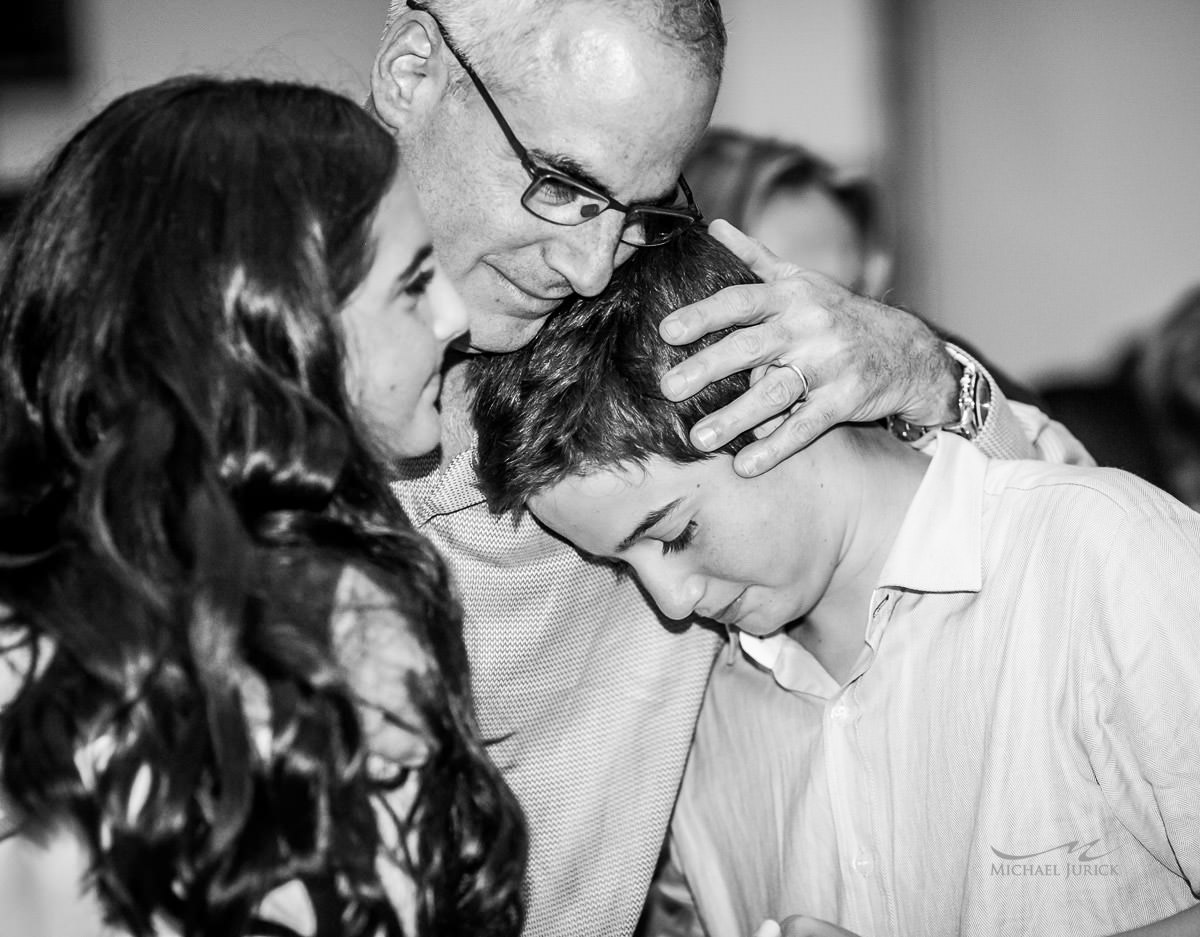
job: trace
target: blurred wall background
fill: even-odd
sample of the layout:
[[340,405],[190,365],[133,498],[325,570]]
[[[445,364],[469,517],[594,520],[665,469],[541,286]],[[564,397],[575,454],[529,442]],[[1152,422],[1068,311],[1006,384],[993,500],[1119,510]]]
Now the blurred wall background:
[[[19,85],[0,83],[0,186],[13,186],[30,173],[35,165],[90,115],[118,94],[171,75],[197,71],[216,71],[304,79],[329,86],[361,99],[365,98],[367,69],[386,14],[386,0],[69,0],[75,73],[69,80],[47,79]],[[41,0],[6,0],[6,5],[36,8]]]
[[890,24],[892,92],[889,187],[898,200],[901,299],[975,341],[1014,375],[1030,380],[1103,366],[1127,338],[1157,320],[1190,284],[1200,283],[1200,0],[878,0]]
[[[722,0],[730,33],[730,55],[714,122],[804,142],[839,163],[882,179],[897,237],[900,276],[890,298],[975,341],[1015,376],[1029,380],[1103,365],[1124,339],[1152,322],[1186,286],[1200,277],[1200,0]],[[18,187],[42,158],[79,123],[118,93],[171,74],[205,68],[309,79],[361,98],[386,4],[373,0],[68,0],[75,27],[76,76],[71,80],[0,85],[0,189]]]

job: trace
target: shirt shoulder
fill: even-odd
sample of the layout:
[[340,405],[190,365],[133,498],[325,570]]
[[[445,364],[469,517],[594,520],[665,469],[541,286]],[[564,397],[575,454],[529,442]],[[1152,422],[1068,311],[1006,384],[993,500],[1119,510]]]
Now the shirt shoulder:
[[1140,519],[1151,521],[1172,519],[1187,524],[1194,523],[1200,516],[1172,496],[1137,476],[1119,469],[1056,464],[1033,461],[994,461],[989,464],[985,482],[985,498],[1002,502],[1025,503],[1053,513],[1068,512],[1080,522],[1088,521],[1092,524],[1122,522],[1135,523]]

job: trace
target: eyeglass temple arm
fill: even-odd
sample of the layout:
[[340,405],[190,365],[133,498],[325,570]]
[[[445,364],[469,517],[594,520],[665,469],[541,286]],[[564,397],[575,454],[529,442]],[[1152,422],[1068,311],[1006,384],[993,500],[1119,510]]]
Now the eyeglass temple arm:
[[510,146],[519,157],[524,169],[532,176],[536,173],[537,167],[525,147],[516,137],[483,82],[462,54],[450,40],[442,24],[435,14],[413,0],[407,0],[408,7],[415,11],[422,12],[429,16],[438,27],[443,43],[470,79],[496,121]]

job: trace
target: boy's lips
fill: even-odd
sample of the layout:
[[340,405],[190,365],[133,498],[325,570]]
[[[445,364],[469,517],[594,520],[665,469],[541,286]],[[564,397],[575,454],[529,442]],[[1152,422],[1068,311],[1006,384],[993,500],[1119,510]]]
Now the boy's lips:
[[742,590],[735,598],[722,608],[711,613],[701,612],[702,617],[708,618],[724,625],[734,625],[739,615],[741,601],[745,595],[746,590]]

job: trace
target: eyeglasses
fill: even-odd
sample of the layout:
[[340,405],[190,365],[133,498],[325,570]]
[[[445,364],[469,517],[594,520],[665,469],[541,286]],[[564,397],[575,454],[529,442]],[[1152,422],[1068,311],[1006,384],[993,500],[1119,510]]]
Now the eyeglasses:
[[408,8],[428,14],[439,29],[446,46],[473,83],[531,180],[521,198],[521,205],[536,217],[556,225],[573,226],[588,222],[610,208],[626,215],[620,241],[636,247],[662,246],[702,219],[689,187],[681,174],[676,185],[686,199],[686,207],[670,207],[646,204],[625,204],[564,172],[538,164],[516,136],[478,75],[455,46],[437,16],[413,0],[407,0]]

